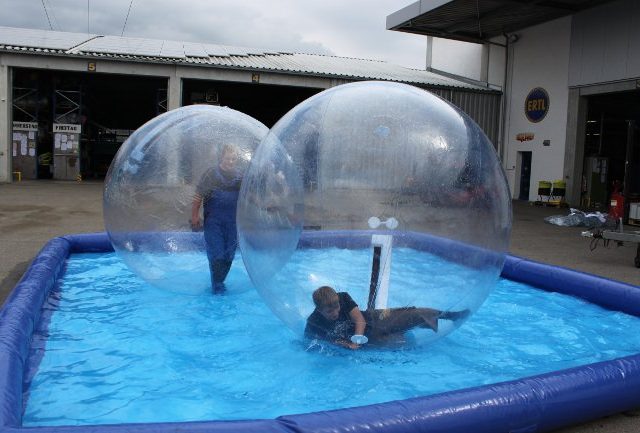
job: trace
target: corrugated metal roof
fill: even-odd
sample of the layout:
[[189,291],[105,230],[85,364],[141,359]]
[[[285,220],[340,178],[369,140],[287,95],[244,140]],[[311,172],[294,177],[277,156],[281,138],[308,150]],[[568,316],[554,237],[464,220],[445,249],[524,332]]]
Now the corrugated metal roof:
[[487,88],[446,77],[427,71],[407,68],[382,61],[280,51],[199,43],[112,36],[108,36],[6,27],[0,27],[0,51],[21,52],[120,59],[160,63],[176,63],[206,66],[324,76],[337,78],[386,80],[431,86],[452,87],[483,91],[491,91]]
[[16,28],[0,27],[0,43],[4,45],[53,50],[67,50],[83,42],[95,35],[80,34],[74,33],[46,31],[40,30]]

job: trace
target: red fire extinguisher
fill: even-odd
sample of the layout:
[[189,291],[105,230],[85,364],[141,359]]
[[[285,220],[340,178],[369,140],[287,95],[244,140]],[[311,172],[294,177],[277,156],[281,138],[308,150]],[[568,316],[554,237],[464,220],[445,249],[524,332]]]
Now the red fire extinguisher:
[[613,184],[613,191],[611,195],[610,204],[609,215],[617,221],[621,218],[624,218],[624,197],[620,191],[621,186],[619,181],[615,181]]

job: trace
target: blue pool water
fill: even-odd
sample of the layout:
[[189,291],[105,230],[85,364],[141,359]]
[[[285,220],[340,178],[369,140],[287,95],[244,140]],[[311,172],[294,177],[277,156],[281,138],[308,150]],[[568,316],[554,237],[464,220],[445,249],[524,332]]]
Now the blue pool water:
[[[640,352],[639,319],[558,294],[544,292],[503,279],[480,310],[456,332],[430,346],[401,350],[365,350],[354,352],[341,349],[308,350],[307,344],[294,335],[267,309],[251,286],[238,256],[228,280],[229,294],[219,298],[206,293],[192,296],[160,290],[148,285],[129,272],[116,254],[73,254],[59,290],[51,296],[44,308],[51,321],[34,335],[23,426],[272,418],[280,415],[363,405],[413,397],[503,381],[619,357]],[[401,260],[394,267],[409,280],[421,278],[425,269],[415,269],[415,262],[439,268],[448,264],[424,253],[416,253],[414,265],[401,270]],[[344,266],[348,266],[355,251],[336,250],[330,253],[350,255]],[[369,251],[361,251],[363,264],[368,261]],[[322,254],[310,249],[308,254]]]

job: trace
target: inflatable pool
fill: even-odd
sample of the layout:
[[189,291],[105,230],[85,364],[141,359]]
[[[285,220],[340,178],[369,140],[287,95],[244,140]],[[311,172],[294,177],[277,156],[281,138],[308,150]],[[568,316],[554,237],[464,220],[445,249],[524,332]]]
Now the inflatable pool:
[[[171,423],[102,425],[91,426],[22,428],[25,365],[29,355],[31,335],[39,322],[43,303],[63,272],[66,259],[71,253],[106,252],[113,250],[107,236],[102,234],[74,235],[53,239],[43,248],[10,296],[0,313],[0,425],[3,431],[13,432],[26,431],[51,432],[73,431],[112,432],[137,431],[171,432],[180,431],[192,432],[199,431],[227,432],[240,431],[307,432],[317,431],[384,432],[426,431],[435,432],[516,432],[545,431],[640,407],[640,355],[636,355],[526,378],[429,396],[360,407],[295,415],[283,415],[274,419],[254,420]],[[640,316],[640,288],[590,275],[508,256],[503,269],[502,277],[528,284],[544,290],[558,292],[576,296],[609,309]],[[313,244],[312,236],[307,236],[308,244]]]

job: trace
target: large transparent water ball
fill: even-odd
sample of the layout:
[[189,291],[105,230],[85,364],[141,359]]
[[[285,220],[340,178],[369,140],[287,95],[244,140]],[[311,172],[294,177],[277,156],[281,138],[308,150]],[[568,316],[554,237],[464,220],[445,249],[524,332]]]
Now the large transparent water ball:
[[[370,345],[424,344],[437,340],[457,328],[479,308],[499,279],[509,241],[511,226],[511,205],[506,179],[493,146],[478,125],[459,109],[425,90],[406,85],[386,82],[363,82],[344,85],[321,92],[292,109],[274,126],[256,152],[242,186],[238,208],[238,230],[243,259],[252,281],[272,311],[298,335],[304,335],[310,315],[318,316],[312,293],[322,286],[330,286],[338,293],[348,293],[368,321],[365,333]],[[319,340],[332,340],[330,336],[322,334]],[[306,332],[307,336],[318,337],[317,333]]]
[[[203,212],[214,188],[235,189],[239,193],[240,182],[230,186],[225,183],[218,187],[217,176],[226,153],[235,155],[235,160],[230,172],[241,181],[255,149],[268,130],[262,123],[247,115],[226,107],[203,105],[193,105],[172,110],[149,121],[133,133],[118,150],[105,179],[103,207],[105,226],[114,249],[122,258],[129,268],[146,281],[158,287],[183,293],[196,294],[212,290],[211,274],[207,253],[216,250],[217,237],[210,240],[206,216]],[[209,204],[208,213],[233,221],[232,228],[235,234],[235,201],[215,209]],[[197,217],[194,224],[194,205]]]

